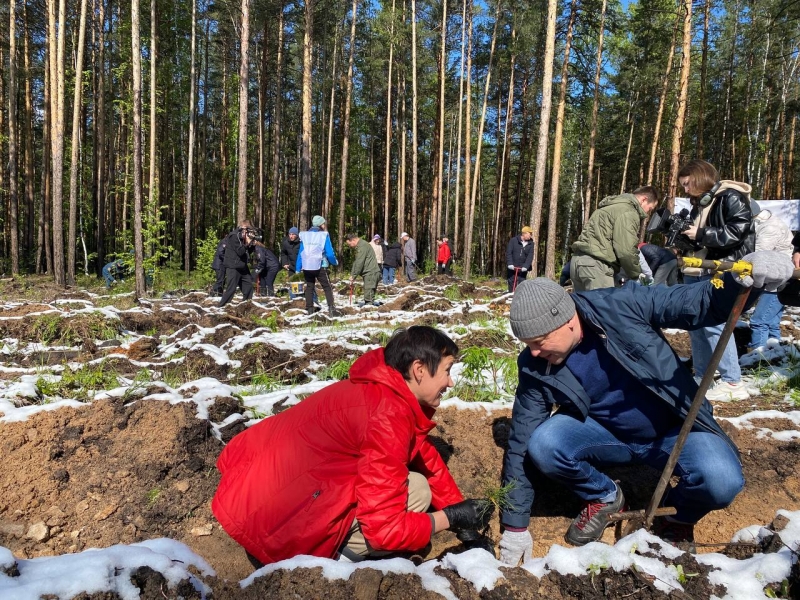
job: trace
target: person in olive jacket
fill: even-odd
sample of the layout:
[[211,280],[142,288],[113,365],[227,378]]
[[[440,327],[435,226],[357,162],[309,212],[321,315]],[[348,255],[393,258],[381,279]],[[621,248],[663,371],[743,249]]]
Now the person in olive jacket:
[[227,282],[227,286],[218,306],[222,307],[230,301],[236,291],[237,287],[241,287],[244,300],[249,300],[253,293],[253,281],[249,266],[254,249],[255,231],[249,220],[242,220],[237,228],[229,234],[225,240],[225,251],[223,263],[225,270]]
[[640,226],[647,216],[658,204],[658,192],[653,186],[643,186],[633,192],[604,198],[590,218],[578,239],[572,246],[573,254],[570,267],[571,277],[575,291],[584,291],[603,288],[614,287],[614,277],[623,269],[630,280],[637,280],[641,273],[638,248]]
[[533,253],[533,247],[532,230],[528,225],[522,228],[520,235],[515,236],[510,239],[507,246],[507,272],[508,292],[514,292],[516,287],[521,281],[526,279],[528,274],[532,267]]
[[357,234],[351,233],[346,235],[346,242],[349,247],[356,250],[356,255],[355,260],[351,269],[351,278],[350,282],[352,287],[355,277],[359,276],[363,276],[364,284],[364,301],[358,303],[358,307],[367,304],[372,304],[376,306],[380,306],[380,302],[374,300],[375,292],[381,275],[381,271],[371,244],[361,239]]

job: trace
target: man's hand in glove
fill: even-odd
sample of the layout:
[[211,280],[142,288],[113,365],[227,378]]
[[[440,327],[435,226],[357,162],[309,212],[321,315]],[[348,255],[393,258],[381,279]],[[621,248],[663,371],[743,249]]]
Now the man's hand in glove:
[[533,540],[531,534],[527,529],[523,531],[512,531],[507,529],[504,532],[499,543],[500,549],[500,561],[513,567],[517,567],[521,559],[523,564],[532,558]]
[[449,529],[453,531],[474,530],[480,531],[486,528],[494,510],[494,506],[487,500],[469,499],[449,506],[442,509],[449,522]]
[[794,270],[794,266],[791,259],[782,253],[774,251],[760,251],[744,256],[741,260],[752,264],[752,275],[743,277],[735,276],[736,281],[746,287],[762,288],[768,292],[773,292],[791,278]]
[[510,264],[506,266],[509,268],[507,269],[512,271],[515,270],[515,268],[513,264]]
[[520,267],[520,272],[525,273],[527,272],[527,268],[523,267],[521,269]]

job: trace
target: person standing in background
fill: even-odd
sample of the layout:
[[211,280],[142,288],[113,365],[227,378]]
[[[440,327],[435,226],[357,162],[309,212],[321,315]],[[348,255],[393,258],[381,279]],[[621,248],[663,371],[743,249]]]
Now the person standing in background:
[[417,259],[416,242],[407,232],[401,232],[401,238],[404,242],[403,251],[405,270],[405,275],[409,283],[413,282],[417,279],[416,274],[416,263]]

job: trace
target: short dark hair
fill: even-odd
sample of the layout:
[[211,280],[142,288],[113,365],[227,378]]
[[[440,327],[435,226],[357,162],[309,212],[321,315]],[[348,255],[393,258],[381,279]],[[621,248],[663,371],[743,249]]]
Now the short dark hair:
[[428,370],[430,374],[435,374],[442,359],[447,356],[458,356],[458,347],[454,341],[441,331],[429,326],[413,326],[396,330],[387,344],[384,351],[385,362],[390,367],[400,372],[406,380],[411,380],[410,368],[415,360],[420,360]]
[[354,239],[358,239],[359,237],[359,235],[355,233],[347,233],[345,237],[347,241],[351,241]]
[[635,196],[639,196],[643,195],[646,196],[649,203],[658,203],[659,199],[659,193],[657,189],[653,186],[648,185],[637,188],[633,193]]

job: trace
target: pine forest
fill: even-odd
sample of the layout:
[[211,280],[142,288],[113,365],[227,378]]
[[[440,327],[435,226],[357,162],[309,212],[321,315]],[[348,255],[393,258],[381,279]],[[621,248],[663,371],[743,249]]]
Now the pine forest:
[[789,0],[444,0],[301,0],[73,0],[0,0],[0,273],[49,275],[58,285],[73,286],[78,276],[98,275],[105,262],[126,254],[136,258],[136,293],[144,294],[146,264],[193,271],[203,245],[214,244],[243,218],[263,230],[264,243],[275,250],[289,227],[308,228],[313,214],[325,215],[336,252],[346,256],[345,233],[396,240],[404,230],[417,240],[421,263],[435,255],[437,235],[448,234],[463,278],[503,273],[505,243],[525,225],[533,227],[536,272],[553,277],[599,199],[644,185],[656,185],[668,206],[677,194],[677,171],[688,160],[701,157],[715,164],[723,178],[751,183],[755,199],[792,199],[800,194],[795,152],[800,96],[800,2]]

